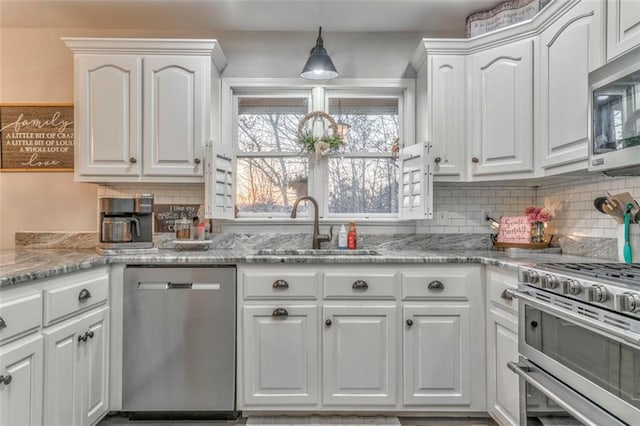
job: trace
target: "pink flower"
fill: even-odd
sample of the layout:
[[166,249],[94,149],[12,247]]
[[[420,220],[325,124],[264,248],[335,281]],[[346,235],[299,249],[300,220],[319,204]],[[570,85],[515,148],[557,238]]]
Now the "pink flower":
[[527,215],[531,213],[535,213],[536,207],[530,206],[525,208],[524,213]]

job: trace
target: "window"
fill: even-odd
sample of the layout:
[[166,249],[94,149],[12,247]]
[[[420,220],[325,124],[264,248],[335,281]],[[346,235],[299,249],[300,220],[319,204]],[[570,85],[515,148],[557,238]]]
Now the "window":
[[[408,171],[403,171],[403,160],[398,158],[397,147],[413,145],[413,80],[377,80],[369,86],[366,81],[337,82],[323,88],[291,81],[287,85],[279,81],[240,79],[225,79],[223,83],[222,123],[222,140],[228,140],[228,145],[213,150],[233,159],[233,201],[236,218],[288,218],[296,198],[311,194],[318,202],[320,216],[324,218],[385,219],[405,218],[403,213],[410,210],[415,214],[420,206],[424,212],[424,163],[415,152],[409,158],[414,166]],[[298,140],[299,126],[317,136],[332,134],[331,123],[326,119],[316,117],[304,119],[310,111],[325,111],[337,123],[347,127],[345,142],[340,148],[317,159],[314,153],[304,151]],[[219,189],[217,193],[211,193],[211,199],[223,199]],[[213,183],[222,189],[221,179],[216,178]],[[299,215],[308,206],[300,204]],[[231,110],[225,114],[225,104]]]

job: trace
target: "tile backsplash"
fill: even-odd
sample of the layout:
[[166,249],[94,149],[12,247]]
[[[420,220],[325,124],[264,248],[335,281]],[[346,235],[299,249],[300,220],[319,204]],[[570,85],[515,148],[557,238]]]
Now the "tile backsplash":
[[[530,205],[543,206],[545,197],[549,197],[552,201],[561,200],[563,204],[555,219],[548,223],[547,233],[568,236],[607,238],[616,238],[616,222],[593,208],[593,201],[596,197],[606,195],[606,191],[613,193],[627,192],[640,201],[640,177],[623,177],[613,178],[600,174],[556,178],[550,181],[539,183],[490,182],[478,183],[446,183],[438,182],[434,184],[434,220],[417,221],[416,233],[439,234],[480,234],[492,232],[484,218],[485,213],[497,219],[501,216],[513,216],[522,215],[525,207]],[[114,183],[98,186],[98,197],[130,195],[145,192],[154,193],[156,204],[175,203],[191,203],[195,204],[204,202],[204,186],[200,184],[124,184]]]

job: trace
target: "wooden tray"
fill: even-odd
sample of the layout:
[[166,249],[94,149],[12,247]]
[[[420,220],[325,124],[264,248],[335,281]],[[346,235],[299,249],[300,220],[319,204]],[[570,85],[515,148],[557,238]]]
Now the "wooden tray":
[[493,245],[496,248],[510,248],[533,249],[544,249],[549,248],[550,244],[550,240],[549,242],[537,243],[514,243],[498,242],[494,242]]

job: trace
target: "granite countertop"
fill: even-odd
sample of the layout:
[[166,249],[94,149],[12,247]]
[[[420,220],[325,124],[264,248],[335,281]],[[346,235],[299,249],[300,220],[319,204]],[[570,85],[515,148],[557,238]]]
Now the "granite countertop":
[[459,263],[478,263],[497,266],[505,269],[514,271],[521,265],[545,262],[602,262],[602,259],[547,253],[536,253],[524,252],[515,254],[483,249],[451,250],[446,251],[417,249],[410,246],[406,249],[376,247],[377,255],[256,255],[257,249],[240,245],[236,249],[232,248],[217,249],[197,252],[177,251],[170,249],[161,249],[154,253],[130,253],[113,256],[103,256],[91,249],[30,249],[0,250],[0,288],[6,288],[38,279],[49,278],[62,274],[109,264],[290,264],[350,264],[367,263],[382,264]]

